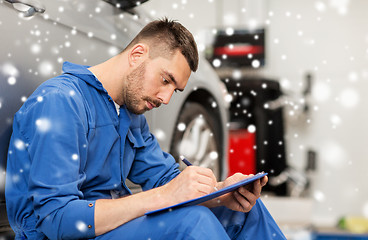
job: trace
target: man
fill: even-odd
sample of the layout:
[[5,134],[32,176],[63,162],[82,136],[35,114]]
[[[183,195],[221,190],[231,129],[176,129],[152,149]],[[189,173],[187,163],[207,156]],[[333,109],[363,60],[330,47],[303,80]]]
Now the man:
[[[7,208],[10,223],[18,239],[203,239],[256,238],[260,236],[275,239],[284,239],[283,235],[258,199],[262,188],[267,182],[266,177],[247,188],[243,187],[232,193],[207,202],[202,206],[189,207],[151,216],[144,216],[145,212],[168,206],[211,193],[215,187],[220,189],[247,177],[241,174],[234,175],[222,182],[217,182],[211,170],[193,166],[186,168],[181,174],[173,157],[161,150],[154,136],[150,134],[146,120],[142,113],[168,103],[173,93],[184,89],[192,71],[196,71],[198,64],[197,48],[191,33],[179,23],[165,19],[149,23],[126,48],[122,53],[96,66],[86,67],[65,62],[63,68],[64,74],[47,81],[32,94],[14,117],[13,133],[9,147],[6,190]],[[142,186],[143,192],[132,195],[125,183],[126,178]],[[252,235],[252,227],[264,226],[261,236]],[[271,219],[273,228],[267,227],[267,218]]]

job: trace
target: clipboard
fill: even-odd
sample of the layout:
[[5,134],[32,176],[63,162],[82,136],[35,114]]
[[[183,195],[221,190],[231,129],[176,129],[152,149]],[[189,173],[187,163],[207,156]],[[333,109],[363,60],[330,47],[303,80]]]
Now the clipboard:
[[206,195],[201,197],[182,202],[182,203],[177,204],[167,207],[156,210],[150,211],[145,213],[145,215],[150,215],[173,210],[177,208],[185,207],[190,206],[196,205],[207,201],[238,189],[239,187],[244,186],[255,181],[256,180],[268,175],[268,173],[257,173],[257,174],[253,176],[240,181],[234,184],[228,186],[219,190]]

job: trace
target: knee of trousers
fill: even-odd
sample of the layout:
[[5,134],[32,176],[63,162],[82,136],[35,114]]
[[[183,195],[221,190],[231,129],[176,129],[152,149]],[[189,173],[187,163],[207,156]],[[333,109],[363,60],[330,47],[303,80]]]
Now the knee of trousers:
[[186,231],[207,231],[211,229],[216,229],[220,228],[223,229],[223,228],[217,217],[206,207],[202,206],[190,206],[192,207],[188,207],[181,209],[182,213],[180,215],[180,222],[179,224],[181,228],[186,229],[188,230]]

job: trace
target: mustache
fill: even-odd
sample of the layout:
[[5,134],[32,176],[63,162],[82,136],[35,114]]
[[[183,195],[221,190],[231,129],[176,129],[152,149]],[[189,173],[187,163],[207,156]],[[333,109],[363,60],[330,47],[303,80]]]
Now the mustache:
[[146,101],[148,101],[152,103],[155,107],[160,107],[162,103],[161,102],[161,101],[153,99],[149,97],[143,97],[142,99]]

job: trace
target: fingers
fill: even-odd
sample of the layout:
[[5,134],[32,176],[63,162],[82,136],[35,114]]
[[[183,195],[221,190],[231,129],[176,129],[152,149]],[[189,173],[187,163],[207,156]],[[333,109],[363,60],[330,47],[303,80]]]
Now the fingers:
[[236,190],[233,194],[234,198],[235,198],[239,205],[240,210],[244,212],[249,212],[251,210],[252,206],[250,202],[245,198],[244,197],[244,196],[237,191]]
[[258,196],[244,187],[242,187],[237,190],[237,191],[234,192],[234,196],[238,202],[244,212],[246,212],[250,211],[252,207],[256,204],[256,202],[259,197],[260,196]]
[[266,176],[262,178],[261,179],[261,186],[263,187],[267,184],[268,180],[268,177]]
[[183,172],[184,173],[185,172],[187,176],[188,182],[189,180],[194,191],[201,193],[200,195],[208,194],[212,192],[214,188],[217,184],[216,178],[213,173],[211,169],[195,166],[191,166],[186,168]]

